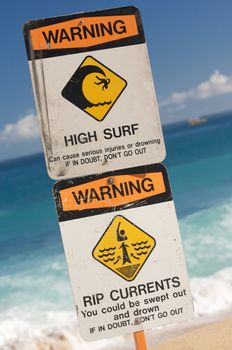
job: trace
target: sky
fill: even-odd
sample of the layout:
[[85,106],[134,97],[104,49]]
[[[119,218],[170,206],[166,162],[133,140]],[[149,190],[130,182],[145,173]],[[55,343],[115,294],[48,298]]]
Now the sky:
[[116,1],[112,0],[102,1],[91,0],[79,1],[59,0],[55,1],[41,0],[39,2],[24,0],[12,3],[8,1],[1,4],[2,16],[0,24],[2,53],[0,60],[1,78],[0,82],[1,96],[0,135],[0,160],[38,152],[42,150],[39,131],[37,124],[34,100],[22,32],[22,27],[25,22],[31,19],[43,18],[81,12],[132,5],[138,7],[141,11],[147,44],[149,52],[162,124],[172,123],[199,116],[212,114],[223,111],[232,110],[232,47],[231,43],[232,25],[231,17],[232,9],[232,0],[160,0]]

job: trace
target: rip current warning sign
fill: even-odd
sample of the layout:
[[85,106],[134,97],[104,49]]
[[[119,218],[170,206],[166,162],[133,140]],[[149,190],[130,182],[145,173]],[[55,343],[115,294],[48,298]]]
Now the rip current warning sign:
[[24,25],[24,33],[26,46],[38,115],[40,124],[46,162],[49,176],[55,179],[62,179],[87,175],[142,165],[161,162],[165,157],[165,149],[157,104],[142,23],[139,11],[133,7],[119,8],[30,21]]
[[192,303],[180,236],[174,205],[165,167],[161,163],[144,167],[132,168],[69,180],[62,180],[54,185],[54,195],[73,293],[81,336],[87,340],[94,340],[127,333],[185,320],[192,317]]

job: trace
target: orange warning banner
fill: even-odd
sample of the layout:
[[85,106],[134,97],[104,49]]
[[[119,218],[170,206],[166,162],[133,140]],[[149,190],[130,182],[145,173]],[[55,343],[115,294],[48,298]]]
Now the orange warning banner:
[[30,30],[31,44],[33,50],[48,50],[55,49],[78,48],[84,48],[102,44],[138,35],[139,34],[135,15],[119,15],[115,16],[108,16],[88,17],[78,18],[67,21]]
[[155,172],[153,173],[126,175],[116,175],[116,176],[104,178],[64,189],[60,191],[60,196],[62,208],[63,211],[70,211],[112,207],[123,205],[144,199],[166,192],[163,174],[162,172]]

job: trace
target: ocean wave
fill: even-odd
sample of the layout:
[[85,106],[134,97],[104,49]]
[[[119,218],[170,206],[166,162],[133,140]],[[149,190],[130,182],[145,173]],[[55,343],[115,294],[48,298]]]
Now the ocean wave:
[[232,254],[231,256],[232,244],[231,236],[232,230],[232,199],[230,201],[195,213],[190,215],[185,218],[180,220],[180,227],[188,269],[191,277],[203,277],[214,273],[227,267],[232,266]]
[[192,278],[190,282],[191,289],[193,298],[194,308],[196,315],[201,316],[210,315],[218,313],[232,310],[232,267],[229,267],[218,272],[208,277]]
[[128,339],[128,336],[116,337],[108,339],[105,339],[89,343],[83,340],[80,335],[77,326],[70,325],[61,327],[53,326],[53,329],[37,329],[29,323],[15,318],[16,319],[6,320],[0,324],[0,350],[51,350],[53,349],[58,350],[104,350],[109,349],[114,350],[128,350],[132,348],[132,339]]
[[231,236],[232,230],[232,199],[221,204],[195,213],[188,216],[180,221],[180,226],[188,269],[191,278],[190,283],[193,297],[195,313],[199,316],[210,315],[232,309],[232,254],[231,256],[232,244]]

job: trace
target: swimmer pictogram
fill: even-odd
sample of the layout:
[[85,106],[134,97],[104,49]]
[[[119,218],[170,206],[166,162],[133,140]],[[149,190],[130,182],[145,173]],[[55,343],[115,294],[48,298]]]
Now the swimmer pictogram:
[[154,238],[126,218],[118,214],[112,221],[95,247],[92,253],[94,258],[101,263],[126,280],[130,281],[134,280],[142,267],[145,263],[157,243]]
[[62,96],[77,107],[85,112],[98,121],[102,121],[106,116],[117,100],[125,88],[127,84],[126,80],[121,77],[116,73],[91,56],[87,56],[75,72],[62,91]]

